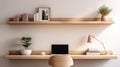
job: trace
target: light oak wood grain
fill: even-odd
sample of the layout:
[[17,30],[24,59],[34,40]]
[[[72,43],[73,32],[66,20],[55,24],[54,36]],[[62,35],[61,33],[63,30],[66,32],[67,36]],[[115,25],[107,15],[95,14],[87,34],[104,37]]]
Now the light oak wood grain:
[[[117,56],[115,55],[69,55],[74,59],[117,59]],[[8,59],[48,59],[53,55],[6,55],[5,58]]]
[[[32,51],[32,55],[20,55],[19,53],[21,52],[17,50],[10,50],[9,52],[11,52],[11,53],[9,53],[10,55],[7,55],[5,56],[6,59],[49,59],[51,55],[52,56],[51,51],[50,50],[35,50],[35,51]],[[117,59],[117,56],[112,54],[112,51],[106,51],[107,52],[107,54],[105,54],[105,51],[99,51],[100,52],[100,55],[85,55],[86,51],[71,50],[69,51],[69,55],[72,56],[73,59]],[[41,52],[45,52],[46,53],[46,55],[41,55]],[[19,54],[18,56],[17,54]],[[17,53],[18,52],[18,53]]]
[[113,24],[114,23],[112,19],[111,18],[106,21],[98,21],[97,18],[51,18],[51,21],[45,21],[47,22],[39,21],[38,22],[32,21],[27,21],[29,22],[21,21],[8,21],[8,24],[13,25],[106,25]]

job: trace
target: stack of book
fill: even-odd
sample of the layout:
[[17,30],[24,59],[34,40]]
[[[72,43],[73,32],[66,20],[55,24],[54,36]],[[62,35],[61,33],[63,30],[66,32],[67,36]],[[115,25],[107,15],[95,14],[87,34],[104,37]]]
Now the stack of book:
[[87,49],[86,54],[87,55],[100,55],[100,52],[96,49],[92,49],[94,48],[90,49]]

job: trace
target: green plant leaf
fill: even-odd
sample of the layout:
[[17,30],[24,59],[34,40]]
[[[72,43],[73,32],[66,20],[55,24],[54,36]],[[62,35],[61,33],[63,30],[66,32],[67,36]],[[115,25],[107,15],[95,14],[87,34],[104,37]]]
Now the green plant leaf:
[[26,50],[31,44],[31,42],[32,38],[30,37],[22,37],[21,40],[23,44],[22,44],[24,48],[25,46]]
[[99,13],[103,15],[104,16],[108,15],[108,14],[113,10],[108,7],[104,5],[99,8]]

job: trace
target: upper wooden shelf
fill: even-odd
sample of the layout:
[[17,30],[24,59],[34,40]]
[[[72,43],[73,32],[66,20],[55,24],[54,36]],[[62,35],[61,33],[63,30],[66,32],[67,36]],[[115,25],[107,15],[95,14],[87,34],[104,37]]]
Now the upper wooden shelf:
[[38,22],[32,21],[26,21],[28,22],[24,21],[9,21],[8,24],[15,25],[106,25],[113,24],[114,23],[112,19],[108,19],[107,21],[100,21],[96,19],[98,18],[51,18],[51,21],[40,21],[42,22],[36,21]]
[[[117,56],[115,55],[72,55],[70,56],[74,59],[117,59]],[[51,55],[6,55],[5,58],[8,59],[49,59]]]

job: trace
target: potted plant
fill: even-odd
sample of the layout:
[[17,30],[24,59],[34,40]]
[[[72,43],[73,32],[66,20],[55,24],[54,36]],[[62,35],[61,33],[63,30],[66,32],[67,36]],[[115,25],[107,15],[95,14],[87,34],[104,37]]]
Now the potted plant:
[[21,51],[21,54],[24,55],[31,55],[32,51],[33,50],[28,49],[31,44],[32,37],[31,39],[31,37],[22,37],[21,39],[22,45],[25,49]]
[[108,7],[104,5],[102,6],[99,8],[99,12],[101,15],[101,21],[105,21],[106,20],[105,16],[106,16],[113,10]]

